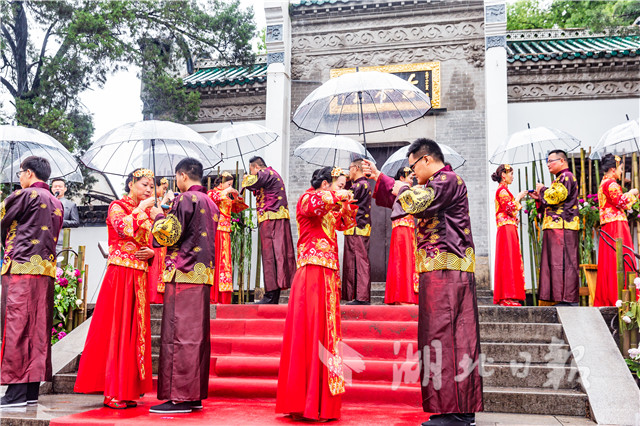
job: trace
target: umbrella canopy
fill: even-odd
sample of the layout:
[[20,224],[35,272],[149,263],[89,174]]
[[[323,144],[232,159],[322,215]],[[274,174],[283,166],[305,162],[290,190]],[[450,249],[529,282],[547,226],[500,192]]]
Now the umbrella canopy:
[[173,176],[175,172],[175,167],[180,160],[189,157],[195,158],[201,161],[205,170],[215,167],[221,160],[221,153],[202,136],[187,126],[167,121],[147,120],[123,125],[112,130],[97,140],[80,159],[89,168],[109,174],[120,176],[126,176],[135,169],[141,167],[154,170],[155,176]]
[[365,158],[375,163],[375,161],[370,153],[359,142],[344,136],[321,135],[313,138],[296,148],[294,155],[306,161],[306,162],[320,166],[325,166],[348,165],[354,157]]
[[[400,168],[406,167],[410,166],[407,155],[409,147],[409,144],[399,149],[390,156],[381,168],[381,172],[389,176],[393,177]],[[447,162],[451,165],[452,169],[456,169],[464,164],[466,160],[459,154],[451,148],[446,145],[438,144],[443,152],[446,163]]]
[[17,180],[16,173],[19,169],[21,161],[27,157],[33,155],[45,158],[49,161],[51,168],[51,178],[61,177],[68,181],[77,182],[83,182],[84,180],[76,160],[66,148],[52,137],[35,129],[10,125],[0,125],[0,154],[2,181],[12,183]]
[[278,138],[278,134],[261,125],[253,123],[231,123],[231,124],[217,131],[209,142],[222,152],[225,158],[230,158],[241,157],[244,167],[244,155],[257,151],[271,144]]
[[630,120],[609,130],[601,137],[599,142],[590,156],[590,159],[600,159],[605,155],[609,153],[621,155],[640,151],[640,123],[636,120]]
[[417,87],[393,74],[372,71],[350,73],[331,79],[316,89],[301,102],[293,117],[293,122],[300,128],[316,133],[339,135],[363,135],[409,124],[425,115],[431,107],[430,98]]
[[512,134],[507,141],[497,148],[489,161],[494,164],[520,164],[529,163],[546,157],[549,151],[560,149],[566,152],[570,152],[580,146],[580,141],[573,136],[561,130],[543,127],[535,127]]

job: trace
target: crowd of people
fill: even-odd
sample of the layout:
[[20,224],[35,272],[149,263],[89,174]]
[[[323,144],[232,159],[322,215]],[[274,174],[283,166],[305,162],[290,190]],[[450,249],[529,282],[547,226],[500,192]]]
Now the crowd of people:
[[[107,219],[109,246],[108,264],[80,362],[75,392],[104,394],[104,406],[116,409],[135,407],[141,395],[152,390],[150,303],[163,303],[157,397],[166,402],[150,407],[151,413],[189,413],[203,408],[202,401],[207,398],[210,349],[209,303],[231,303],[233,289],[230,235],[232,214],[248,209],[241,193],[248,190],[255,195],[266,293],[260,303],[277,305],[281,290],[291,288],[279,369],[276,412],[291,415],[294,419],[322,421],[339,418],[345,384],[341,350],[340,299],[356,305],[371,303],[371,269],[369,258],[372,201],[391,210],[392,230],[385,304],[418,304],[418,345],[424,357],[442,357],[441,379],[436,385],[421,362],[423,410],[433,414],[425,425],[474,424],[476,413],[483,410],[482,379],[476,367],[461,379],[457,373],[461,364],[478,365],[480,346],[475,275],[475,255],[466,185],[447,163],[437,142],[419,138],[408,148],[409,167],[399,169],[394,177],[384,175],[369,160],[355,159],[347,171],[329,166],[313,171],[310,188],[299,198],[295,214],[298,227],[297,260],[294,251],[284,179],[260,157],[250,158],[250,173],[243,178],[240,192],[233,187],[234,175],[222,172],[209,192],[202,184],[203,170],[199,160],[186,157],[175,167],[176,194],[169,189],[169,182],[146,169],[134,169],[126,180],[127,195],[110,204]],[[2,241],[5,252],[2,268],[2,343],[0,383],[10,385],[0,404],[3,408],[37,403],[39,382],[51,380],[50,338],[57,245],[62,227],[77,224],[77,210],[67,204],[64,182],[56,178],[49,189],[50,166],[44,158],[29,157],[22,162],[18,173],[21,187],[2,202]],[[513,180],[513,167],[503,163],[491,177],[499,184],[496,194],[497,239],[494,298],[497,305],[517,306],[525,299],[524,272],[517,229],[520,200],[531,196],[544,213],[539,298],[549,304],[577,305],[578,299],[578,186],[563,151],[551,151],[547,160],[549,171],[557,177],[549,187],[542,185],[514,196],[508,189]],[[621,193],[621,158],[609,155],[601,162],[604,174],[599,193],[602,230],[632,246],[625,210],[636,201],[637,189]],[[600,243],[596,305],[614,305],[617,298],[615,251]],[[345,233],[341,277],[337,230]]]

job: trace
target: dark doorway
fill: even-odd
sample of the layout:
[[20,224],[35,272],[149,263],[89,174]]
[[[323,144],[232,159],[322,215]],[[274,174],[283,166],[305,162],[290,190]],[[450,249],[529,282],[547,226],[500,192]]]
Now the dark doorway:
[[[371,278],[372,282],[385,282],[387,270],[389,251],[389,246],[392,228],[390,217],[391,209],[376,206],[375,199],[372,203],[372,225],[369,256],[371,264]],[[407,143],[392,143],[394,144],[376,145],[367,147],[369,151],[376,161],[377,167],[381,168],[385,161],[398,149]],[[376,182],[370,181],[372,185]]]

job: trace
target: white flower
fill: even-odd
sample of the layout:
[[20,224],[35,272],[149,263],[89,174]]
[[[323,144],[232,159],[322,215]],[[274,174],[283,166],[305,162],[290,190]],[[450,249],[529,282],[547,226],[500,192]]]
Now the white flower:
[[76,303],[77,306],[81,306],[83,302],[82,301],[81,299],[77,299],[75,303]]
[[622,300],[621,301],[620,299],[616,301],[615,305],[617,308],[621,308],[623,303]]
[[633,321],[632,320],[631,318],[627,316],[623,316],[622,319],[625,323],[629,324]]
[[634,211],[630,209],[631,210],[627,210],[627,214],[630,214]]
[[640,277],[636,277],[634,280],[634,285],[635,283],[637,289],[638,288],[640,287]]
[[62,294],[58,294],[57,297],[58,300],[62,300],[63,297]]
[[630,348],[628,351],[628,355],[632,358],[634,358],[640,355],[640,349],[634,348]]
[[588,202],[584,202],[583,205],[583,207],[589,207],[590,206]]

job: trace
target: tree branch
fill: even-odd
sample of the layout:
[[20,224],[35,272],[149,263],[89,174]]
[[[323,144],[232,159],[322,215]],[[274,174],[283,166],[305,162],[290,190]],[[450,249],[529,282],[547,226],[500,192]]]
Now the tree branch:
[[14,98],[17,97],[17,90],[12,86],[10,82],[5,79],[4,77],[0,77],[0,81],[9,91]]
[[52,31],[56,24],[54,21],[49,27],[45,35],[40,54],[37,62],[29,66],[29,71],[32,66],[37,64],[37,67],[32,86],[32,89],[36,87],[36,85],[39,86],[40,82],[40,78],[44,55],[46,51],[46,47],[50,36]]

